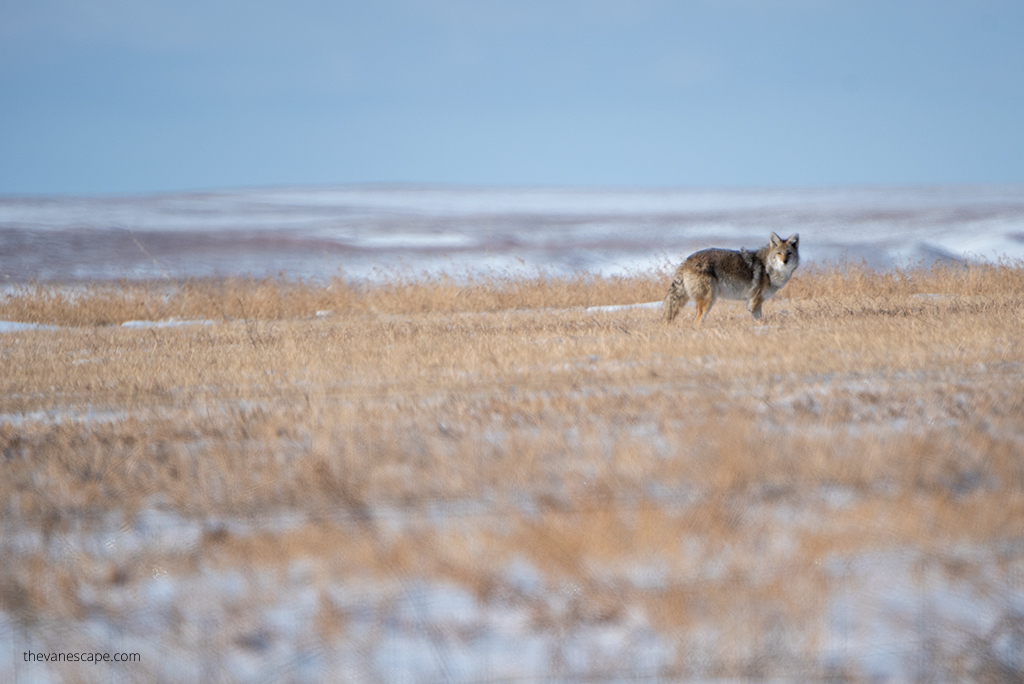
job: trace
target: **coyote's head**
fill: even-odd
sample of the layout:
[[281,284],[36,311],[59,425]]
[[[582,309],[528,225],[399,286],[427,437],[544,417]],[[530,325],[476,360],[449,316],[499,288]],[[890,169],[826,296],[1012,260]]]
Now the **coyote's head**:
[[794,234],[784,241],[773,231],[770,238],[769,249],[766,261],[769,268],[780,271],[793,271],[799,263],[799,255],[798,250],[799,234]]

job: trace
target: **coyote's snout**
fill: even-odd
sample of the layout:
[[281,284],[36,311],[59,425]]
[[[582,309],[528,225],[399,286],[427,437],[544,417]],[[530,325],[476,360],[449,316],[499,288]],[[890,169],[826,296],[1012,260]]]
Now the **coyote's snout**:
[[754,252],[746,250],[706,249],[690,255],[677,270],[664,302],[664,320],[670,323],[690,299],[694,300],[697,309],[696,324],[701,323],[718,297],[734,300],[746,300],[753,319],[760,319],[762,304],[786,284],[799,264],[798,234],[794,234],[784,241],[773,231],[768,244]]

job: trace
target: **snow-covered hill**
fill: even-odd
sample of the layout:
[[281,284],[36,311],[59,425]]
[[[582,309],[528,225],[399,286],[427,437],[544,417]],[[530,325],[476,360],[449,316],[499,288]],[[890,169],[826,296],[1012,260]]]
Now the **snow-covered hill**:
[[695,249],[709,246],[754,247],[764,243],[771,230],[786,236],[799,231],[805,263],[851,259],[879,266],[947,258],[970,259],[1024,258],[1024,186],[795,189],[598,189],[366,186],[260,189],[122,197],[0,197],[0,273],[7,281],[245,274],[315,278],[339,275],[356,278],[487,269],[532,272],[539,268],[555,273],[582,270],[607,274],[666,265]]

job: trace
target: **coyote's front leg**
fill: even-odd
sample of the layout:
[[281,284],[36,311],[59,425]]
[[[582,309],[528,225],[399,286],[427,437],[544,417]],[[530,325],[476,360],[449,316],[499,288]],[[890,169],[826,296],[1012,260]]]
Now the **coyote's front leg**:
[[751,313],[754,320],[758,322],[761,318],[761,309],[769,283],[769,278],[763,268],[755,269],[755,283],[750,295],[748,302],[748,309]]
[[761,319],[761,309],[763,302],[763,298],[762,293],[758,292],[750,298],[748,305],[748,309],[751,313],[754,320],[757,321]]

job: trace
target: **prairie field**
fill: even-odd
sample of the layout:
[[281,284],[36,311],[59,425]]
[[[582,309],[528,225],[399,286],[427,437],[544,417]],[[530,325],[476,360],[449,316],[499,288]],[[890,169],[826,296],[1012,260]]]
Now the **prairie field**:
[[[671,326],[660,319],[669,273],[662,269],[619,275],[429,275],[362,283],[229,277],[11,286],[0,302],[0,649],[0,680],[20,682],[498,682],[658,681],[673,682],[1024,682],[1024,262],[1007,262],[875,269],[864,265],[804,267],[753,322],[741,303],[720,301],[697,329],[692,303]],[[140,662],[98,664],[25,662],[23,652],[139,652]]]

